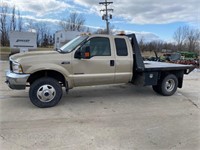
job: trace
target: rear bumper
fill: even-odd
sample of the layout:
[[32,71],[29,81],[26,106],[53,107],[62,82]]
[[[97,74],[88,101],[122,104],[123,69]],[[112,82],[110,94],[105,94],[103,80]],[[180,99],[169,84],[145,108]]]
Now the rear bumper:
[[19,90],[24,89],[26,88],[26,84],[27,80],[30,75],[31,74],[18,74],[8,71],[6,73],[6,82],[11,89],[15,89]]

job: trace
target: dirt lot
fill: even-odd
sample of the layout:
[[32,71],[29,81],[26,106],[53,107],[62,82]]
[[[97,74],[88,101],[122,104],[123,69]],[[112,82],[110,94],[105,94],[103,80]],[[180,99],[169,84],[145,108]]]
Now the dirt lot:
[[200,150],[200,72],[197,70],[185,77],[184,87],[172,96],[168,97],[161,96],[154,93],[151,87],[136,87],[128,84],[104,86],[77,88],[64,95],[59,105],[53,108],[41,109],[33,106],[29,100],[28,93],[28,89],[24,91],[16,91],[9,89],[5,83],[5,71],[8,66],[8,62],[0,61],[0,149],[5,150],[29,150],[34,149],[67,150],[135,150],[167,150],[171,149],[190,150]]

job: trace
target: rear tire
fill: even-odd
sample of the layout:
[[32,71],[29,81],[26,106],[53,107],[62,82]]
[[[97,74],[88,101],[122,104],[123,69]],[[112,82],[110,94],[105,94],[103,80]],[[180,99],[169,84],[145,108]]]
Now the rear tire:
[[62,96],[62,88],[58,81],[52,78],[46,77],[38,79],[31,84],[29,92],[29,96],[32,103],[36,106],[42,108],[52,107],[56,105],[57,105],[60,100]]
[[161,90],[160,85],[155,85],[151,87],[153,88],[153,89],[156,93],[161,94]]
[[153,86],[152,85],[153,90],[159,94],[166,96],[170,96],[174,94],[176,92],[178,84],[178,80],[176,76],[172,74],[168,74],[170,75],[165,76],[163,80],[159,82],[158,83],[157,85]]

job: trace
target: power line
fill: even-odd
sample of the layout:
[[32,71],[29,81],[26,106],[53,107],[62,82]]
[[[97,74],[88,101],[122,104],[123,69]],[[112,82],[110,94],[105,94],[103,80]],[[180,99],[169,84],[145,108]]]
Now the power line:
[[99,11],[104,12],[105,12],[102,17],[103,18],[101,19],[106,21],[106,24],[107,34],[109,34],[109,19],[112,19],[112,15],[107,13],[109,12],[113,12],[113,9],[108,9],[108,5],[113,4],[113,2],[109,2],[106,0],[104,1],[106,2],[99,2],[100,5],[104,5],[105,7],[105,9],[102,9]]

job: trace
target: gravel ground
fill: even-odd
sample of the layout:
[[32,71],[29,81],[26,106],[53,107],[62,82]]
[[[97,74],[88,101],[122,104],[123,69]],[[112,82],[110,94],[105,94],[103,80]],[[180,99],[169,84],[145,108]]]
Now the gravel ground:
[[62,100],[56,107],[44,109],[37,108],[31,104],[28,95],[28,89],[19,91],[9,89],[5,83],[5,71],[8,66],[8,61],[0,61],[0,149],[5,150],[57,150],[147,150],[200,150],[200,73],[199,69],[194,71],[185,77],[183,88],[178,90],[173,96],[167,97],[158,95],[149,87],[138,87],[128,84],[103,86],[83,87],[70,90],[68,94],[64,94]]

